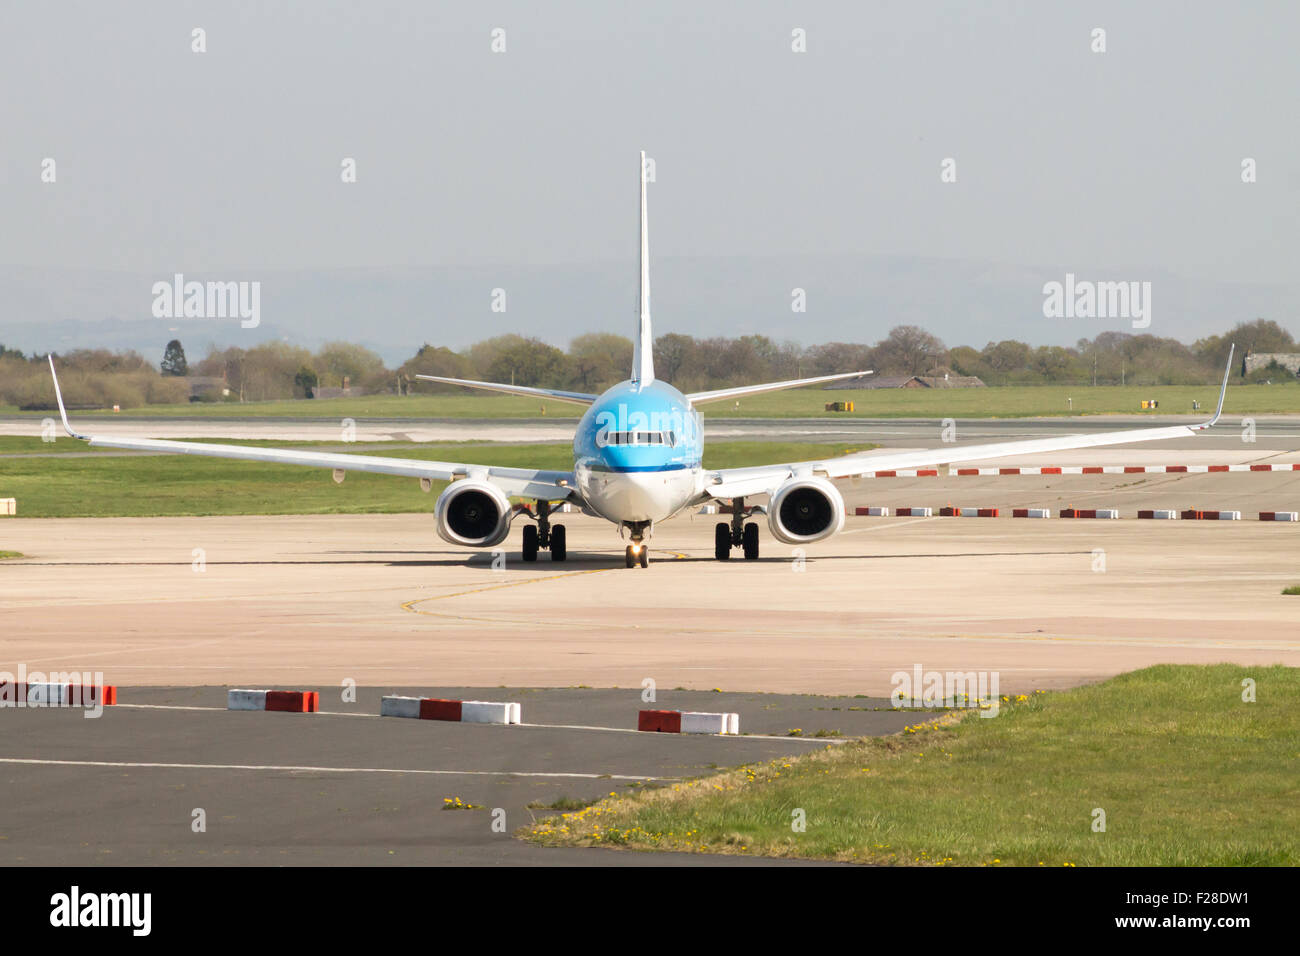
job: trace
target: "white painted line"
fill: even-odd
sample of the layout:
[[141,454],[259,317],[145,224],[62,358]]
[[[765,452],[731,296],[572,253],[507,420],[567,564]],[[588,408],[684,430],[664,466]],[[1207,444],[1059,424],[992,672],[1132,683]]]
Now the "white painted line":
[[841,537],[843,535],[890,530],[916,523],[929,522],[936,520],[934,517],[922,517],[909,520],[893,522],[887,525],[879,525],[868,527],[851,528],[840,532]]
[[[820,743],[848,743],[853,737],[830,738],[794,737],[782,735],[738,734],[714,734],[718,739],[757,740],[771,740],[787,742]],[[632,728],[616,728],[576,725],[522,724],[518,726],[550,729],[587,730],[634,734],[643,737],[650,737],[648,733]],[[673,739],[682,735],[660,734],[655,736],[665,739]]]
[[125,709],[145,709],[168,710],[203,711],[219,711],[226,712],[228,708],[223,707],[188,705],[151,705],[145,704],[133,703],[129,704],[117,705]]
[[61,760],[26,758],[0,758],[0,763],[7,764],[130,768],[165,769],[276,771],[337,773],[376,773],[455,776],[492,776],[585,779],[642,780],[656,781],[681,779],[641,775],[627,775],[569,772],[473,771],[457,770],[325,767],[319,766],[206,764],[145,762],[124,762]]
[[[194,711],[207,711],[228,712],[228,708],[210,706],[190,705],[154,705],[133,703],[117,705],[120,709],[142,709],[165,710]],[[367,718],[379,718],[379,714],[356,712],[335,712],[319,711],[314,716],[337,716]]]
[[[632,728],[621,728],[587,725],[573,725],[525,724],[521,723],[514,726],[526,728],[599,731],[632,734],[644,737],[644,733]],[[115,709],[144,709],[228,712],[226,708],[204,706],[184,705],[118,704]],[[769,740],[804,742],[839,743],[848,742],[849,738],[806,738],[775,735],[743,734],[735,735],[736,739]],[[333,712],[320,711],[314,716],[339,716],[357,718],[379,718],[378,714],[367,713]],[[720,737],[733,735],[715,735]]]

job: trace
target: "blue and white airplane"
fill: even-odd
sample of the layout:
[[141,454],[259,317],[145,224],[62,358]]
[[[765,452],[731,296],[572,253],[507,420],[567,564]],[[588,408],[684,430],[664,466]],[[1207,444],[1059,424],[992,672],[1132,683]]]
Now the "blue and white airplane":
[[[715,525],[715,558],[726,561],[736,547],[751,561],[759,556],[759,526],[745,517],[765,515],[773,538],[798,547],[829,538],[844,527],[845,503],[833,480],[885,470],[899,470],[1017,455],[1184,437],[1214,426],[1221,415],[1232,361],[1231,351],[1215,416],[1202,423],[947,448],[868,455],[708,471],[702,464],[703,439],[700,404],[872,374],[860,371],[686,394],[655,378],[650,303],[645,153],[640,154],[640,281],[639,314],[631,378],[599,395],[423,375],[419,379],[587,405],[575,431],[573,471],[564,472],[332,453],[79,434],[69,424],[51,357],[50,364],[62,419],[68,434],[97,446],[330,468],[339,483],[349,470],[418,478],[427,492],[435,481],[451,482],[435,502],[437,534],[450,543],[471,548],[492,548],[507,539],[513,519],[524,518],[522,558],[536,562],[539,550],[549,551],[552,562],[567,559],[566,529],[549,518],[567,504],[611,522],[631,540],[625,551],[626,567],[648,567],[648,544],[657,524],[708,501],[728,502],[731,519]],[[511,504],[509,497],[532,499],[534,508]],[[767,498],[767,506],[745,503],[753,497]]]

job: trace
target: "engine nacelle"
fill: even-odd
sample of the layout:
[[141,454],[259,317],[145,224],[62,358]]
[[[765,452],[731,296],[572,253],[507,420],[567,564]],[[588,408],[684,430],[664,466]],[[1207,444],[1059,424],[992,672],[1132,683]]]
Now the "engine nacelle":
[[769,528],[776,539],[786,544],[799,545],[823,540],[844,528],[845,508],[841,494],[830,481],[819,477],[793,478],[780,487],[772,496],[768,511]]
[[512,512],[508,499],[500,489],[488,483],[461,479],[451,483],[437,499],[435,510],[437,532],[445,540],[454,544],[472,547],[490,547],[501,543],[509,534]]

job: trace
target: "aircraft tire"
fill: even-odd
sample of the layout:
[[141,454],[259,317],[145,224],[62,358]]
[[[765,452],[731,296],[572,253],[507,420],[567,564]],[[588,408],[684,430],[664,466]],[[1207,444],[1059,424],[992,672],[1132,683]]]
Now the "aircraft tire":
[[715,558],[718,560],[728,560],[730,556],[731,546],[731,534],[729,525],[724,522],[720,522],[715,525]]

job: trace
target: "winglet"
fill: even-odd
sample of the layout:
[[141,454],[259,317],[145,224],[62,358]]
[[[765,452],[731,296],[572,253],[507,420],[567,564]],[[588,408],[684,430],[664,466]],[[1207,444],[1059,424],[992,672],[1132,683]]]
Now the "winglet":
[[71,437],[83,440],[89,440],[89,436],[82,435],[74,431],[71,427],[67,416],[55,370],[52,354],[47,356],[50,365],[57,402],[65,431]]
[[1235,352],[1235,342],[1230,347],[1230,351],[1224,376],[1220,395],[1215,413],[1212,418],[1196,427],[1199,429],[1209,428],[1216,424],[1220,417],[1222,412],[1232,366],[1233,356]]

